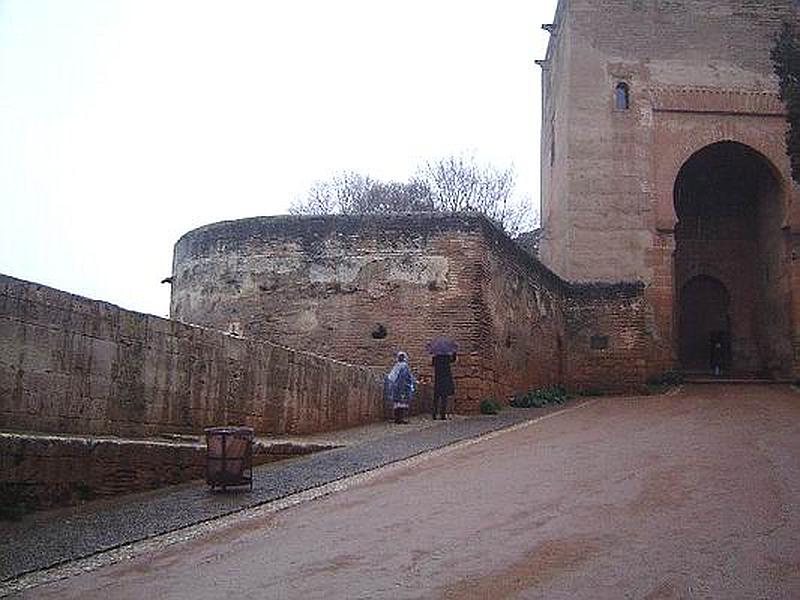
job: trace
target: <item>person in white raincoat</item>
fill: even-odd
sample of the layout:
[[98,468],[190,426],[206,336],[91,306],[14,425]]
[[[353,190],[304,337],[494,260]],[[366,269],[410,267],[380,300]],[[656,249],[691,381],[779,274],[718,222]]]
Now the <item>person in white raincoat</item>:
[[408,364],[408,356],[406,352],[401,351],[397,353],[396,361],[391,370],[386,377],[386,386],[388,395],[393,404],[395,423],[402,424],[409,423],[406,419],[409,412],[410,402],[416,386],[416,381],[412,373]]

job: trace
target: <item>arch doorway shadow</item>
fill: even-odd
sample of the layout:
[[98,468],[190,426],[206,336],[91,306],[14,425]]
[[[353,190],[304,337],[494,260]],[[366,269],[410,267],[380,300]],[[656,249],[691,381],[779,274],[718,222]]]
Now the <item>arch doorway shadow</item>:
[[723,371],[730,371],[732,361],[730,326],[731,322],[729,311],[730,305],[730,294],[723,284],[713,277],[702,275],[693,278],[682,287],[680,294],[680,311],[679,356],[682,367],[689,372],[713,370],[716,365]]
[[724,370],[779,378],[791,371],[793,357],[790,314],[791,288],[783,226],[785,213],[785,186],[778,171],[768,159],[747,145],[724,140],[702,148],[685,161],[676,178],[673,195],[677,223],[675,229],[674,278],[677,296],[676,310],[678,339],[676,345],[681,366],[684,370],[709,372],[716,361]]

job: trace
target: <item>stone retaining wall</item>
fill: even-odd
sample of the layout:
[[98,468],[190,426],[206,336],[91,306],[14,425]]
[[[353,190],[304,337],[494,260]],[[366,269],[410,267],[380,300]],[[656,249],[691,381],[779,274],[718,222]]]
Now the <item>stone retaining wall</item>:
[[[205,478],[206,448],[203,442],[114,439],[103,439],[83,437],[0,433],[0,513],[19,512],[72,505],[83,501],[150,489]],[[253,464],[258,465],[329,448],[329,445],[280,443],[267,445],[256,442],[253,449]]]
[[618,391],[640,387],[653,368],[650,354],[655,342],[651,311],[641,284],[579,285],[564,282],[517,246],[488,220],[477,215],[387,217],[263,218],[213,225],[186,236],[177,244],[173,304],[176,318],[198,320],[202,327],[142,314],[9,277],[0,276],[0,428],[46,432],[143,437],[166,433],[197,433],[212,425],[249,425],[259,433],[307,434],[381,420],[388,416],[382,398],[382,377],[398,348],[409,351],[413,370],[422,381],[413,409],[424,412],[430,406],[431,366],[424,342],[437,335],[448,335],[460,342],[459,359],[454,368],[457,392],[453,403],[457,412],[476,412],[483,398],[506,399],[515,393],[560,382],[568,387]]
[[382,373],[263,341],[241,339],[218,332],[131,311],[36,284],[0,275],[0,428],[46,432],[142,437],[164,433],[200,433],[205,427],[230,424],[252,426],[258,434],[273,433],[303,434],[353,426],[383,419]]

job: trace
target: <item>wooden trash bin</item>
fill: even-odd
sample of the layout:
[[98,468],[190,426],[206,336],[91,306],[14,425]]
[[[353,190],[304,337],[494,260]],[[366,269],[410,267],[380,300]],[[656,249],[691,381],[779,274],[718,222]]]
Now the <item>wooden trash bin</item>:
[[249,485],[251,491],[253,486],[252,475],[252,450],[254,435],[253,427],[213,427],[205,429],[207,448],[206,475],[207,482],[212,488],[219,487],[224,491],[227,487]]

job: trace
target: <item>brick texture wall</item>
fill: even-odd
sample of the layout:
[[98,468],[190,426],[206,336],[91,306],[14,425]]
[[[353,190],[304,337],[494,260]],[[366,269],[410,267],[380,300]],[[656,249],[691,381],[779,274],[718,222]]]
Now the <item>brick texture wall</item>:
[[175,246],[171,318],[266,340],[387,371],[399,349],[408,352],[412,369],[419,379],[431,381],[431,360],[424,343],[438,335],[450,336],[459,342],[456,403],[460,410],[477,405],[481,394],[487,337],[483,327],[486,301],[482,287],[487,275],[485,232],[493,227],[484,219],[466,215],[422,215],[393,216],[263,217],[209,225],[185,234]]
[[652,309],[645,297],[643,284],[575,284],[567,299],[565,311],[566,365],[567,374],[566,379],[573,388],[587,390],[620,391],[642,388],[645,380],[658,369],[658,364],[651,363],[654,345],[653,340]]
[[[556,383],[572,384],[572,375],[581,386],[618,389],[635,387],[643,382],[651,348],[626,343],[635,327],[645,327],[639,315],[645,302],[637,286],[637,303],[621,302],[618,295],[591,296],[565,282],[527,254],[488,220],[476,214],[436,215],[295,217],[265,217],[213,224],[188,233],[176,244],[173,277],[172,318],[323,353],[342,359],[386,369],[398,349],[409,351],[412,367],[420,378],[430,381],[432,368],[424,344],[436,335],[451,335],[459,344],[459,357],[453,371],[456,382],[455,407],[458,412],[475,412],[484,398],[506,399],[515,392]],[[613,341],[613,350],[593,354],[565,339],[571,335],[585,336],[578,322],[592,323],[594,314]],[[652,324],[636,338],[652,341]],[[385,338],[372,335],[380,326],[385,330]],[[568,348],[575,348],[579,354],[570,358]]]
[[253,426],[258,433],[306,433],[347,427],[384,418],[381,373],[307,352],[293,350],[263,341],[239,339],[222,333],[130,311],[10,277],[0,275],[0,428],[38,431],[143,436],[167,432],[199,433],[207,426],[232,424]]
[[[748,252],[745,242],[734,251],[769,265],[769,277],[756,278],[751,289],[760,299],[756,312],[739,318],[736,365],[744,371],[789,374],[800,364],[797,323],[798,289],[784,239],[798,223],[798,187],[791,185],[784,139],[785,121],[769,54],[781,22],[800,22],[797,2],[790,0],[606,0],[561,0],[558,5],[546,61],[542,61],[544,90],[542,166],[542,260],[565,280],[580,282],[643,281],[653,309],[654,346],[648,352],[651,362],[670,368],[678,367],[679,325],[676,320],[684,271],[698,263],[706,276],[728,268],[724,261],[707,260],[712,253],[693,263],[699,253],[676,238],[675,184],[681,167],[702,149],[720,142],[740,142],[766,159],[779,184],[775,195],[780,204],[780,218],[765,221],[760,229],[757,253]],[[615,107],[613,90],[622,81],[630,88],[628,110]],[[758,325],[756,336],[746,331],[765,314],[778,316]],[[682,264],[672,254],[676,251],[689,262]]]
[[557,383],[567,383],[564,367],[565,356],[563,347],[565,298],[570,287],[537,261],[528,256],[506,237],[495,230],[487,229],[483,257],[483,312],[480,324],[484,338],[485,382],[484,397],[506,398],[517,392]]
[[72,438],[2,434],[0,438],[0,501],[7,505],[22,503],[26,509],[44,509],[75,504],[86,500],[105,497],[203,478],[205,474],[205,448],[197,444],[173,444],[150,442],[124,442],[112,440],[92,440]]

